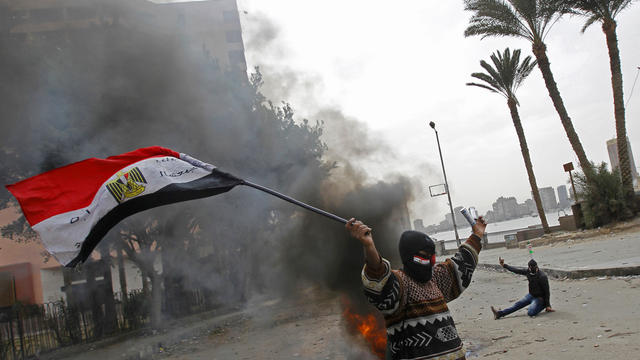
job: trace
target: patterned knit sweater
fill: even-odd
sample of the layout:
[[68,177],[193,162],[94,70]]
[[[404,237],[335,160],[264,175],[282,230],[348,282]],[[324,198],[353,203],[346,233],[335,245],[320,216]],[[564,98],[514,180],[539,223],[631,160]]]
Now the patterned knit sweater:
[[401,270],[392,270],[388,260],[382,259],[384,266],[377,274],[365,265],[362,271],[362,280],[367,298],[384,316],[387,329],[387,352],[394,359],[442,359],[453,360],[466,358],[462,343],[457,333],[455,325],[447,306],[448,302],[457,298],[469,285],[478,261],[478,254],[481,249],[481,240],[477,235],[471,235],[460,247],[454,256],[434,266],[432,279],[425,283],[418,283]]

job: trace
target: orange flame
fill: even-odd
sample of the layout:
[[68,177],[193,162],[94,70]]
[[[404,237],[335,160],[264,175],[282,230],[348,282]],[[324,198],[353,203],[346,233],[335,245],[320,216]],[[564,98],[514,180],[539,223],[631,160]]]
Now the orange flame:
[[383,318],[377,313],[360,314],[356,312],[354,308],[348,299],[343,298],[343,316],[346,321],[347,329],[349,333],[364,340],[367,344],[372,353],[381,359],[385,359],[386,345],[386,330]]

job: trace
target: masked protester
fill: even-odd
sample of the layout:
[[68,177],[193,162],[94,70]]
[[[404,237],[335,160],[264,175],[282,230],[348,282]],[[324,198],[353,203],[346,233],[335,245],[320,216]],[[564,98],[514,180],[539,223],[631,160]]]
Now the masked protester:
[[403,266],[402,270],[392,270],[389,261],[381,257],[375,246],[370,228],[361,222],[351,218],[346,226],[352,236],[362,243],[365,255],[365,264],[361,274],[365,294],[370,302],[384,315],[387,331],[387,359],[465,359],[465,353],[462,342],[458,335],[453,319],[448,309],[447,303],[457,298],[469,285],[476,266],[486,225],[481,216],[472,228],[473,233],[460,247],[454,256],[441,263],[435,263],[435,244],[426,234],[416,231],[406,231],[400,236],[399,251]]
[[494,315],[494,319],[498,319],[525,307],[525,306],[530,305],[528,309],[527,314],[532,317],[538,314],[544,309],[548,312],[553,312],[550,303],[550,290],[547,276],[539,269],[535,260],[531,259],[526,269],[513,267],[504,263],[504,259],[499,258],[499,262],[502,267],[514,273],[527,276],[529,293],[523,298],[515,303],[509,308],[502,310],[497,310],[491,305],[491,309]]

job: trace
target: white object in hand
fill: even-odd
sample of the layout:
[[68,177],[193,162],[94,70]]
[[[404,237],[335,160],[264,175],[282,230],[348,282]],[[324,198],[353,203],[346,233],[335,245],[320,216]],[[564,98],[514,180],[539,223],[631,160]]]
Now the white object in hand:
[[460,211],[470,225],[471,226],[472,226],[476,224],[476,220],[475,220],[467,209],[463,207]]

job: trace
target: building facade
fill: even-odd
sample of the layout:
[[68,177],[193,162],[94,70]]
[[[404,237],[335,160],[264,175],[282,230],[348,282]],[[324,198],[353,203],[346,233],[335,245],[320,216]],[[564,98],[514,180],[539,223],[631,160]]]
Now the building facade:
[[211,56],[222,70],[245,72],[247,68],[245,59],[241,25],[236,0],[219,0],[193,1],[159,4],[146,0],[0,0],[0,31],[4,37],[19,41],[29,41],[34,39],[49,40],[63,40],[74,32],[98,31],[113,26],[121,26],[134,31],[141,31],[174,38],[187,43],[194,48],[201,49]]
[[[619,161],[618,152],[617,139],[615,138],[607,141],[606,143],[611,165],[611,171],[619,167]],[[627,146],[633,182],[634,187],[638,188],[638,172],[635,163],[631,146],[627,137]]]
[[492,204],[493,214],[495,220],[499,221],[511,219],[519,217],[520,212],[520,208],[515,197],[500,197]]
[[562,209],[566,209],[567,208],[571,205],[570,202],[568,194],[567,188],[565,185],[561,185],[556,188],[558,195],[558,207]]
[[555,193],[553,187],[546,187],[544,188],[540,188],[539,191],[542,203],[543,208],[545,211],[549,211],[557,209],[558,205]]

